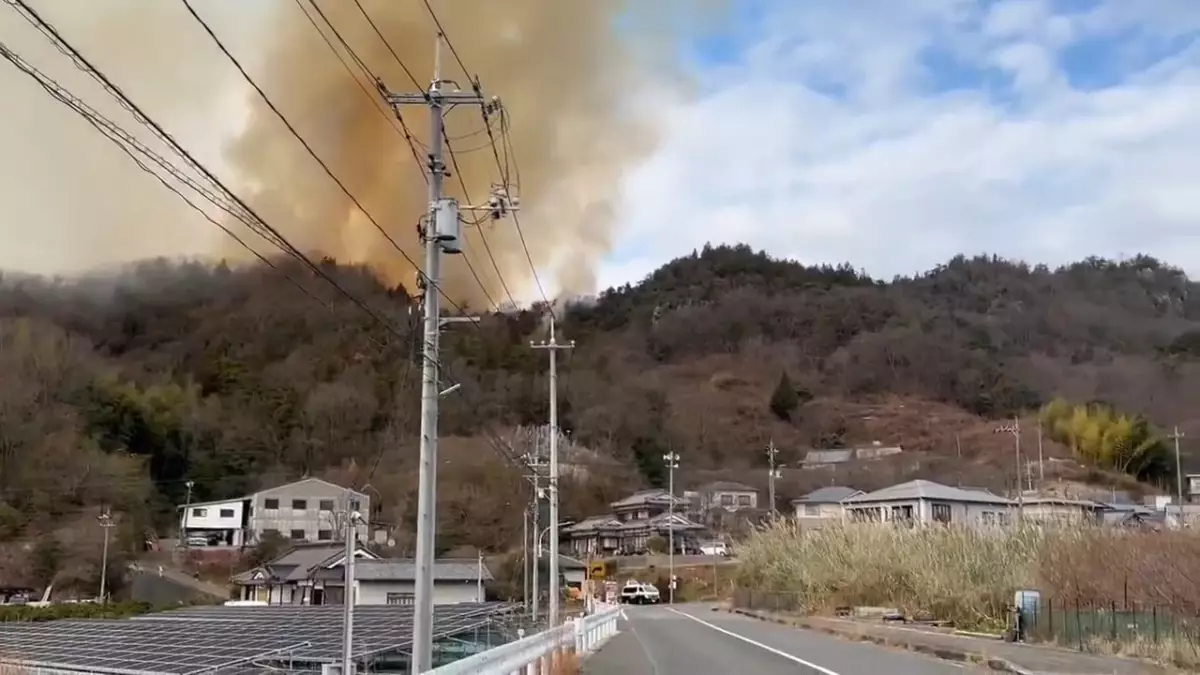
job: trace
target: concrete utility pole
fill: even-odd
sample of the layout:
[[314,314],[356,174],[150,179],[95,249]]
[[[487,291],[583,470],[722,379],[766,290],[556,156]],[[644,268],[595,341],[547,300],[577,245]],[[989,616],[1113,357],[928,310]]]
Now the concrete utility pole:
[[1018,521],[1023,521],[1024,511],[1024,506],[1022,480],[1021,474],[1022,464],[1020,429],[1019,417],[1014,416],[1012,425],[1003,425],[994,429],[992,433],[1009,433],[1013,435],[1014,439],[1015,467],[1015,485],[1017,492],[1018,514]]
[[673,604],[675,585],[674,562],[675,541],[674,536],[675,522],[674,524],[675,506],[674,481],[675,472],[679,465],[679,455],[672,451],[663,455],[664,464],[668,470],[669,482],[668,555],[669,579],[669,604]]
[[352,509],[352,492],[347,490],[346,497],[344,583],[343,601],[344,605],[343,627],[342,662],[341,675],[350,675],[355,672],[356,666],[353,661],[353,623],[354,609],[356,602],[354,569],[355,565],[356,539],[356,527],[361,517],[359,513]]
[[110,530],[115,524],[111,516],[110,511],[106,508],[104,512],[98,517],[99,522],[103,530],[102,561],[99,589],[99,599],[102,604],[107,604],[106,590],[108,554],[110,534]]
[[180,521],[180,531],[179,535],[182,541],[184,549],[190,548],[188,542],[188,537],[186,531],[186,525],[190,511],[190,507],[194,482],[189,480],[185,483],[186,489],[185,508]]
[[[428,106],[431,124],[428,146],[429,213],[419,232],[425,247],[425,267],[422,279],[424,319],[423,336],[423,359],[416,560],[412,660],[413,672],[422,673],[431,669],[432,649],[433,595],[432,591],[433,555],[436,532],[436,482],[438,427],[438,398],[446,392],[440,392],[439,357],[441,317],[439,292],[441,253],[461,253],[464,245],[459,217],[460,207],[457,200],[443,196],[443,180],[447,174],[444,156],[445,135],[444,116],[448,107],[462,104],[479,105],[487,112],[499,111],[499,99],[486,99],[476,84],[469,92],[445,90],[444,86],[454,82],[442,78],[440,66],[441,44],[445,36],[439,32],[436,39],[434,74],[427,92],[391,93],[382,82],[378,83],[381,94],[393,108],[409,105]],[[496,220],[517,207],[503,187],[494,192],[488,205],[480,207],[467,206],[465,210],[487,210]]]
[[558,626],[560,597],[559,570],[559,504],[558,483],[559,479],[558,450],[559,428],[558,424],[557,351],[575,348],[574,340],[564,344],[557,341],[555,319],[551,313],[549,328],[549,340],[538,343],[531,343],[532,349],[543,349],[549,352],[550,425],[549,454],[549,504],[550,518],[549,565],[550,587],[548,620],[551,627]]
[[523,515],[522,572],[523,593],[522,597],[524,610],[527,611],[530,606],[530,584],[529,561],[529,529],[530,509],[526,505]]
[[1039,418],[1037,427],[1038,433],[1037,439],[1038,443],[1039,480],[1039,489],[1044,489],[1045,485],[1045,474],[1044,469],[1045,465],[1043,449],[1043,426],[1041,421]]
[[533,485],[531,518],[532,528],[528,542],[529,549],[531,585],[529,606],[534,623],[539,619],[540,599],[540,508],[542,496],[542,489],[540,485],[540,477],[543,466],[541,458],[540,435],[535,437],[535,442],[534,452],[526,454],[523,458],[527,467],[531,469],[531,474],[527,476]]
[[768,484],[768,495],[771,518],[773,522],[777,520],[778,514],[776,504],[776,500],[775,483],[776,479],[781,478],[781,472],[776,463],[778,450],[771,438],[766,451],[769,463]]
[[1182,524],[1183,516],[1183,497],[1184,493],[1183,486],[1183,476],[1181,464],[1180,439],[1186,435],[1179,431],[1178,426],[1174,426],[1172,437],[1174,444],[1174,450],[1177,474],[1177,492],[1178,506],[1180,514],[1180,524]]

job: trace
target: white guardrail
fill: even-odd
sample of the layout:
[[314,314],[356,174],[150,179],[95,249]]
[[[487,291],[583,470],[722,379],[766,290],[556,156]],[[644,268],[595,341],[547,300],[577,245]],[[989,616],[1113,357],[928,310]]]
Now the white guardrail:
[[541,675],[548,672],[555,657],[568,652],[582,655],[595,649],[608,638],[617,633],[617,622],[621,614],[620,606],[596,603],[593,613],[570,620],[559,626],[439,667],[427,672],[427,675]]

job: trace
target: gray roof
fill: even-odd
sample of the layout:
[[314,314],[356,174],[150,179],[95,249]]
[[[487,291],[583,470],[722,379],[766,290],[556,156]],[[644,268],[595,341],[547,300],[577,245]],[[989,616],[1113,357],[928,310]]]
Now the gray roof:
[[850,461],[853,456],[853,450],[816,450],[807,452],[801,464],[829,464],[844,463]]
[[862,493],[861,491],[853,488],[841,486],[826,486],[818,489],[793,501],[795,503],[830,504],[835,503],[839,503],[848,498]]
[[718,491],[735,492],[751,492],[758,493],[755,488],[739,482],[731,481],[716,481],[704,485],[699,488],[699,492],[714,492]]
[[[614,502],[609,505],[613,508],[629,507],[652,503],[665,506],[670,504],[670,497],[667,491],[662,489],[650,489],[640,491]],[[676,494],[675,499],[676,505],[686,505],[691,501],[685,496]]]
[[872,492],[851,497],[845,500],[846,505],[865,504],[883,502],[914,500],[918,499],[973,503],[1013,505],[1014,501],[987,492],[951,487],[930,481],[917,479]]
[[584,532],[599,529],[616,529],[620,527],[622,523],[613,516],[609,515],[601,515],[587,518],[562,529],[565,532]]

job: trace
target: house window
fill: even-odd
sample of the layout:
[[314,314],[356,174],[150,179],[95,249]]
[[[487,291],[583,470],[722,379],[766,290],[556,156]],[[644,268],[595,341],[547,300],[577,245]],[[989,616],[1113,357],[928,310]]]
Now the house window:
[[279,509],[279,500],[276,498],[269,498],[264,500],[264,509],[269,510],[275,510]]
[[307,510],[307,504],[306,500],[302,499],[293,499],[291,505],[293,510]]
[[386,598],[386,605],[406,605],[410,606],[414,604],[414,594],[410,593],[399,592],[395,593],[387,593]]
[[306,535],[304,529],[294,529],[290,531],[290,538],[295,541],[304,540]]
[[816,517],[820,515],[820,510],[819,505],[813,504],[805,504],[804,507],[804,515],[811,517]]
[[1010,519],[1009,514],[1003,512],[998,514],[999,519],[999,523],[1001,526],[1005,526],[1009,525]]
[[751,503],[751,497],[748,495],[737,495],[737,502],[739,506],[749,506]]
[[332,530],[323,529],[318,531],[318,541],[327,541],[332,540]]
[[201,518],[206,517],[207,512],[207,508],[192,508],[192,516],[197,518]]
[[951,507],[949,504],[935,503],[931,505],[932,519],[934,522],[941,523],[951,523]]
[[996,515],[994,512],[986,511],[981,514],[981,519],[983,524],[989,526],[994,526],[996,523]]
[[334,508],[334,500],[319,500],[319,510],[325,512],[332,512]]
[[220,518],[234,518],[234,509],[226,509],[222,508],[219,512]]
[[734,502],[733,495],[726,494],[722,494],[720,497],[720,504],[723,506],[732,506]]
[[910,524],[913,520],[913,507],[910,505],[891,506],[891,513],[890,517],[892,521],[901,524]]
[[349,501],[350,511],[360,511],[360,501],[357,499],[352,499]]

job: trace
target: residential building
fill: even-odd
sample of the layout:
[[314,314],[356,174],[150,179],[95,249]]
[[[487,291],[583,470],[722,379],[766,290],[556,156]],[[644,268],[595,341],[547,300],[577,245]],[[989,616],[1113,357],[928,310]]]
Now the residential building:
[[362,519],[357,526],[359,539],[366,541],[369,537],[379,543],[386,542],[387,532],[372,529],[372,512],[370,498],[365,494],[316,478],[306,479],[271,488],[243,497],[221,501],[192,503],[181,506],[181,539],[204,537],[212,546],[253,546],[272,532],[294,542],[331,542],[341,540],[349,495],[349,508],[360,513]]
[[696,537],[706,528],[686,517],[690,504],[689,498],[677,496],[672,500],[666,490],[654,489],[641,491],[610,504],[613,514],[589,517],[562,530],[560,539],[578,557],[595,557],[646,552],[649,539],[656,537],[667,538],[673,530],[676,548],[681,551],[695,548]]
[[1189,503],[1200,503],[1200,474],[1189,473],[1184,475],[1184,487],[1185,489],[1184,500]]
[[844,521],[846,512],[842,503],[847,499],[864,493],[858,489],[841,486],[828,486],[816,490],[792,501],[796,520],[801,529],[819,529],[825,524]]
[[[339,544],[301,544],[273,560],[233,577],[232,581],[239,589],[239,597],[244,600],[259,600],[274,604],[343,604],[345,599],[345,548]],[[355,603],[365,605],[412,604],[415,591],[416,564],[413,559],[383,559],[361,545],[355,552]],[[477,559],[439,559],[434,562],[434,604],[454,604],[483,601],[481,586],[494,578],[486,564]]]
[[873,442],[871,445],[846,449],[818,450],[809,451],[801,461],[801,468],[810,470],[835,467],[857,461],[872,461],[902,453],[902,448],[898,446],[885,446],[878,442]]
[[1093,501],[1063,497],[1034,495],[1036,496],[1022,496],[1022,517],[1028,521],[1051,525],[1068,527],[1089,524],[1098,524],[1103,522],[1102,514],[1106,509],[1104,505]]
[[716,507],[729,512],[735,512],[742,510],[758,509],[759,493],[755,488],[741,483],[728,481],[716,481],[702,486],[695,491],[700,514],[705,514]]
[[180,507],[181,517],[181,541],[203,537],[209,546],[240,547],[245,543],[247,529],[248,505],[244,499],[229,500],[193,503],[189,505]]
[[876,491],[846,498],[842,503],[846,510],[848,519],[857,522],[885,522],[900,525],[958,524],[972,526],[1002,526],[1012,522],[1015,503],[1011,500],[988,492],[951,487],[925,480],[913,480]]

